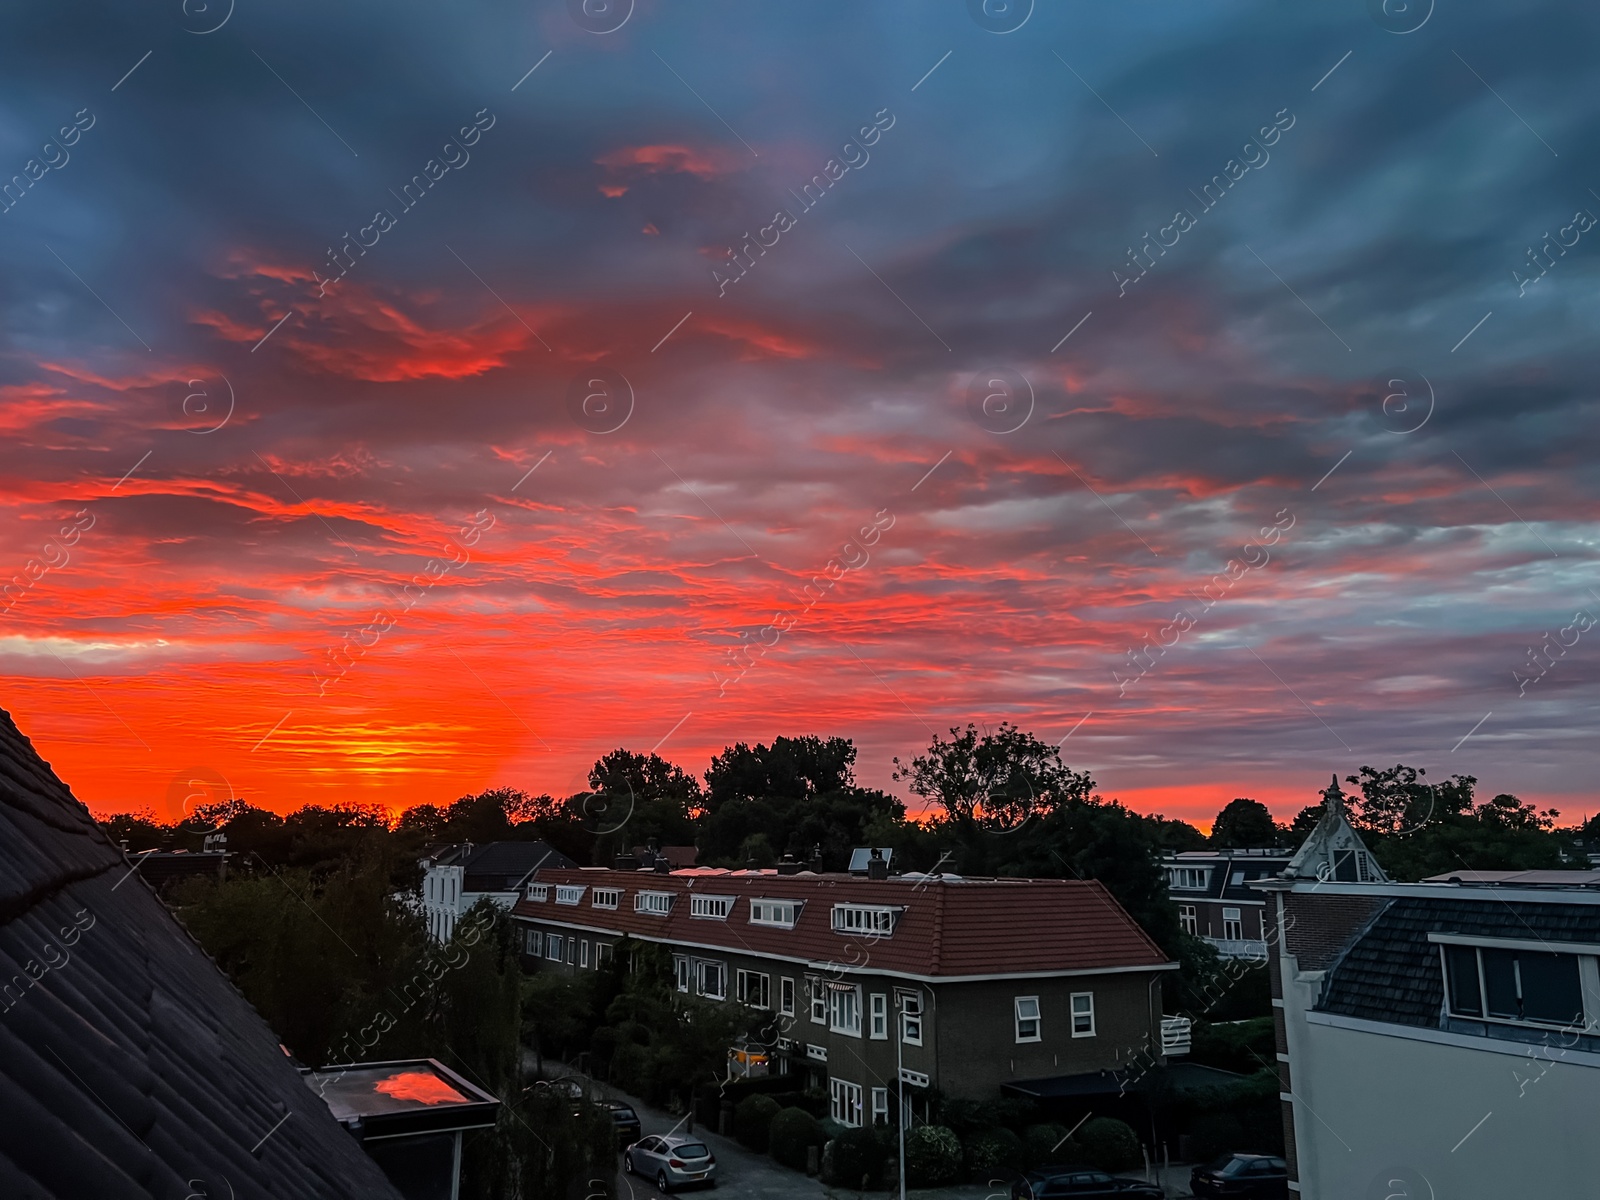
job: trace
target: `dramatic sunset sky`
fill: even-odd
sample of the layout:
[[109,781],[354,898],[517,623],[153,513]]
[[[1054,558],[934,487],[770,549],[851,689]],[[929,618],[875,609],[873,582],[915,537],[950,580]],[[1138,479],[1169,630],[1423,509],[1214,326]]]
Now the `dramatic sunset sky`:
[[[698,774],[724,745],[803,733],[854,738],[862,783],[890,787],[890,765],[950,726],[1016,721],[1136,808],[1204,819],[1241,794],[1291,815],[1337,772],[1400,761],[1591,813],[1600,641],[1573,613],[1597,612],[1595,324],[1600,175],[1593,67],[1600,13],[1568,4],[1445,3],[1413,32],[1358,0],[1328,4],[1051,2],[1009,33],[959,0],[783,5],[642,1],[618,30],[562,0],[445,4],[155,0],[134,6],[14,5],[0,21],[0,177],[18,176],[0,219],[0,534],[2,705],[92,808],[173,810],[173,780],[213,771],[254,804],[443,801],[496,784],[571,793],[595,758],[616,746],[659,751]],[[800,590],[837,556],[851,568],[813,604]],[[807,209],[800,190],[833,160],[840,177]],[[1534,683],[1528,650],[1574,642]],[[773,644],[740,675],[728,652],[761,639]],[[987,379],[1011,380],[1012,400],[982,408]],[[1127,651],[1166,636],[1171,648],[1131,666]],[[584,401],[591,378],[613,380],[611,402]],[[57,163],[28,187],[29,158]]]

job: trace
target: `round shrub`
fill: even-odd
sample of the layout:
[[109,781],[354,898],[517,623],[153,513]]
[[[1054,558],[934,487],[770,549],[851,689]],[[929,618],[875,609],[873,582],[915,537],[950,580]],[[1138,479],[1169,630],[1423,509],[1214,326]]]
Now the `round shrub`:
[[1133,1129],[1124,1122],[1113,1118],[1102,1117],[1088,1121],[1078,1133],[1077,1139],[1082,1148],[1084,1159],[1090,1165],[1101,1170],[1111,1172],[1128,1170],[1141,1165],[1142,1159],[1139,1141]]
[[879,1186],[887,1156],[886,1147],[872,1128],[847,1128],[829,1143],[824,1182],[837,1187],[867,1190]]
[[953,1131],[944,1126],[922,1125],[908,1131],[905,1138],[906,1178],[909,1187],[928,1187],[939,1186],[956,1180],[961,1175],[962,1149],[959,1140]]
[[965,1158],[967,1171],[974,1180],[988,1179],[994,1172],[1019,1168],[1024,1158],[1024,1148],[1021,1138],[1009,1129],[998,1127],[979,1131],[969,1136],[965,1144]]
[[825,1140],[816,1119],[802,1109],[790,1107],[781,1110],[771,1118],[769,1129],[769,1153],[779,1164],[804,1172],[807,1167],[808,1149],[813,1146],[821,1147]]
[[1026,1169],[1048,1164],[1071,1164],[1082,1160],[1081,1149],[1076,1142],[1068,1139],[1068,1129],[1063,1125],[1052,1123],[1029,1125],[1023,1133],[1023,1161]]
[[774,1117],[781,1111],[781,1105],[768,1094],[755,1093],[746,1097],[735,1107],[733,1115],[733,1129],[736,1139],[745,1146],[759,1153],[766,1151],[769,1145],[770,1126]]
[[1196,1119],[1190,1131],[1190,1150],[1197,1161],[1207,1162],[1228,1153],[1238,1151],[1244,1143],[1244,1131],[1238,1117],[1231,1113],[1206,1113]]

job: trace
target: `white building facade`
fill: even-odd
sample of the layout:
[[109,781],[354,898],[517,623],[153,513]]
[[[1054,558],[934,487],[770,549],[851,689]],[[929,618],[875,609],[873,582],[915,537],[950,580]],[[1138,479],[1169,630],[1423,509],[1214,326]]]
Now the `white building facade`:
[[541,841],[504,841],[479,844],[466,843],[436,847],[422,860],[423,876],[420,905],[431,937],[440,942],[449,941],[463,917],[479,900],[486,897],[501,908],[509,910],[521,895],[523,884],[539,867],[576,869],[575,861]]

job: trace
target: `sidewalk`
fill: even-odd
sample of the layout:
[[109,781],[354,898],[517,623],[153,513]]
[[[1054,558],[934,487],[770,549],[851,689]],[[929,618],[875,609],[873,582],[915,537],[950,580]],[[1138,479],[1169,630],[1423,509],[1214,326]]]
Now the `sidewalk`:
[[[717,1159],[718,1189],[732,1188],[741,1200],[891,1200],[897,1193],[884,1191],[868,1192],[822,1184],[820,1180],[781,1166],[764,1154],[755,1153],[730,1137],[725,1137],[697,1122],[693,1133],[705,1141]],[[552,1059],[543,1060],[547,1078],[569,1073],[590,1081],[596,1095],[631,1105],[639,1116],[644,1135],[687,1132],[685,1119],[649,1106],[609,1084],[599,1082]],[[990,1186],[975,1182],[937,1189],[912,1189],[909,1194],[919,1200],[1010,1200],[1010,1182],[997,1182]],[[659,1200],[661,1194],[652,1181],[622,1173],[620,1152],[618,1158],[619,1195],[627,1200]],[[1174,1165],[1163,1171],[1158,1167],[1154,1173],[1171,1200],[1190,1197],[1188,1165]],[[533,1076],[534,1057],[525,1049],[523,1061],[524,1075]],[[1125,1178],[1145,1179],[1143,1171],[1123,1173]],[[684,1194],[707,1190],[690,1188]]]

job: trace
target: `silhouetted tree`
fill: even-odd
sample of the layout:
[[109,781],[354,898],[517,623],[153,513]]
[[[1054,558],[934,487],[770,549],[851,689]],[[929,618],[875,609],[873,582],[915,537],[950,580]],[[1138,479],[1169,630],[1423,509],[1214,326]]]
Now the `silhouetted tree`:
[[1210,840],[1213,846],[1231,848],[1271,848],[1279,843],[1279,830],[1269,810],[1261,802],[1251,799],[1239,798],[1233,800],[1219,812],[1214,822]]

